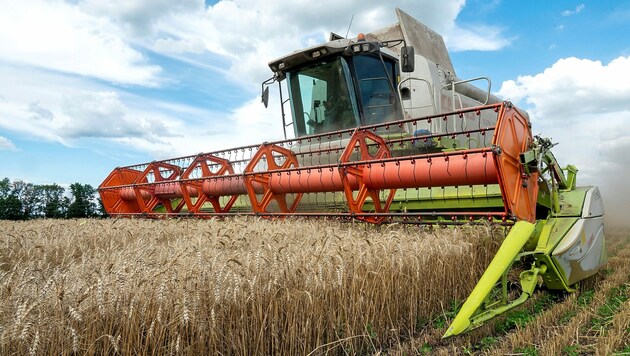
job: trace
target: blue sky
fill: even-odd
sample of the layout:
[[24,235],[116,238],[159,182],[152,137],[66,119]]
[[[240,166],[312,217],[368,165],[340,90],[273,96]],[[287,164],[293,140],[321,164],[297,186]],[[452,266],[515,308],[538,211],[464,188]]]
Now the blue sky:
[[344,34],[354,13],[350,35],[374,30],[395,22],[394,7],[399,7],[443,35],[459,78],[490,76],[494,92],[529,110],[535,131],[560,143],[556,151],[561,164],[578,164],[580,183],[628,189],[614,179],[628,172],[630,157],[630,3],[617,1],[555,1],[409,0],[379,1],[375,0],[267,1],[136,0],[116,1],[94,0],[26,0],[20,1],[0,0],[0,176],[40,183],[68,184],[76,181],[97,186],[114,167],[283,138],[277,99],[273,94],[268,110],[259,103],[260,83],[271,75],[266,62],[293,50],[324,41],[330,31]]

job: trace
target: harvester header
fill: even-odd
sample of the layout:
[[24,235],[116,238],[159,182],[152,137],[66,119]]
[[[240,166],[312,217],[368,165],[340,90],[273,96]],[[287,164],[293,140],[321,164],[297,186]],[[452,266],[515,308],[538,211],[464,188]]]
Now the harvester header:
[[[441,225],[495,223],[512,226],[506,240],[445,336],[455,335],[471,329],[498,314],[522,304],[533,292],[540,277],[548,289],[574,291],[578,282],[594,274],[606,260],[601,197],[596,187],[576,187],[576,167],[561,168],[551,152],[554,145],[549,139],[532,136],[528,114],[491,94],[490,78],[457,79],[441,36],[398,9],[398,23],[352,40],[332,35],[330,42],[297,51],[268,63],[274,75],[263,83],[262,103],[267,104],[270,85],[278,82],[285,139],[277,141],[115,168],[98,188],[104,207],[112,217],[223,217],[248,214],[275,219],[290,216],[352,219],[378,224],[395,222]],[[514,263],[525,267],[520,276],[521,296],[508,301],[508,273]],[[484,90],[471,83],[487,85]]]
[[[378,223],[396,218],[447,222],[483,219],[507,221],[518,219],[534,222],[537,187],[537,174],[524,174],[519,163],[520,155],[534,144],[527,120],[508,102],[418,119],[410,119],[308,136],[300,138],[201,154],[115,169],[99,188],[103,202],[111,216],[201,216],[247,214],[267,216],[302,215],[352,217]],[[414,211],[405,204],[416,195],[435,194],[435,199],[444,196],[446,190],[452,190],[462,199],[470,199],[470,208],[463,210],[461,205],[452,205],[452,211],[434,208]],[[474,129],[425,135],[407,135],[399,131],[406,126],[415,127],[431,121],[448,120],[451,115],[473,127]],[[471,139],[472,147],[456,150],[439,150],[442,141],[451,141],[459,138]],[[496,125],[481,127],[482,116],[495,116]],[[488,203],[489,194],[505,195],[495,207]],[[335,212],[323,208],[337,205]],[[480,210],[475,209],[475,200],[479,200]],[[472,141],[473,134],[483,141]]]

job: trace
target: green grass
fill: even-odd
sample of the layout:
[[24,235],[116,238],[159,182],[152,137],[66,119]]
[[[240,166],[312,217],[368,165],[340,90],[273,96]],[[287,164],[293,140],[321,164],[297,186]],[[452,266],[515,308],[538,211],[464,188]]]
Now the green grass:
[[620,355],[618,356],[625,355],[630,355],[630,345],[627,345],[623,350],[613,353],[613,355]]
[[480,350],[485,350],[489,349],[500,340],[500,338],[496,336],[487,336],[482,339],[476,346]]
[[529,347],[521,348],[517,348],[513,351],[516,353],[519,353],[524,355],[525,356],[538,356],[538,352],[536,348],[533,346],[527,346]]
[[496,324],[495,327],[495,331],[501,334],[505,334],[518,327],[522,327],[535,318],[539,314],[541,313],[552,305],[560,301],[561,297],[556,294],[548,292],[542,292],[534,302],[531,308],[522,307],[507,313],[505,320]]
[[542,296],[535,301],[533,309],[534,309],[534,314],[538,314],[542,312],[548,308],[552,305],[562,301],[560,300],[567,296],[565,295],[549,292],[542,294]]
[[565,346],[562,351],[563,351],[562,354],[564,355],[573,356],[577,356],[581,354],[580,349],[581,349],[580,345],[572,345],[568,346]]
[[568,323],[571,319],[577,315],[577,312],[573,310],[570,310],[565,313],[559,318],[558,325],[564,325]]
[[510,331],[518,327],[522,327],[523,326],[534,318],[532,312],[526,309],[509,312],[504,321],[496,324],[495,329],[496,332],[502,334],[506,334]]
[[610,322],[617,312],[623,303],[629,299],[628,292],[629,287],[626,283],[625,284],[612,288],[607,295],[605,303],[597,309],[597,316],[592,319],[591,324],[595,329],[606,329]]
[[581,307],[587,306],[592,302],[595,291],[594,289],[590,289],[580,293],[577,300],[577,304]]
[[433,353],[433,349],[432,346],[427,343],[425,343],[417,349],[417,353],[420,355],[429,355]]

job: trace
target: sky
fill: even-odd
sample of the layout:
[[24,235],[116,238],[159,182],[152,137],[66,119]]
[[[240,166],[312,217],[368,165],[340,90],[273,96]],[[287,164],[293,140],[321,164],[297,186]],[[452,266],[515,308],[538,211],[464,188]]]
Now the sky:
[[295,50],[326,41],[330,32],[352,36],[396,23],[396,6],[443,35],[459,78],[486,76],[492,78],[492,91],[529,112],[534,132],[560,143],[553,149],[561,165],[574,164],[579,168],[578,184],[597,185],[617,203],[615,210],[630,203],[624,181],[630,166],[630,2],[618,1],[390,0],[318,0],[229,0],[213,1],[191,0],[0,0],[0,176],[39,184],[80,182],[97,186],[116,167],[283,138],[278,95],[272,90],[268,109],[260,103],[260,83],[272,75],[266,63]]

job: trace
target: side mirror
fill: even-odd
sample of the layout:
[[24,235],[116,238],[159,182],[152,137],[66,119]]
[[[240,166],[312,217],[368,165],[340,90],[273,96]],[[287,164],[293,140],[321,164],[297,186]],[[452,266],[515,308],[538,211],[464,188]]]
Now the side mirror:
[[262,90],[261,100],[265,107],[266,108],[268,107],[269,93],[269,87],[267,86]]
[[413,46],[403,46],[401,49],[401,70],[406,73],[415,71],[415,52]]

